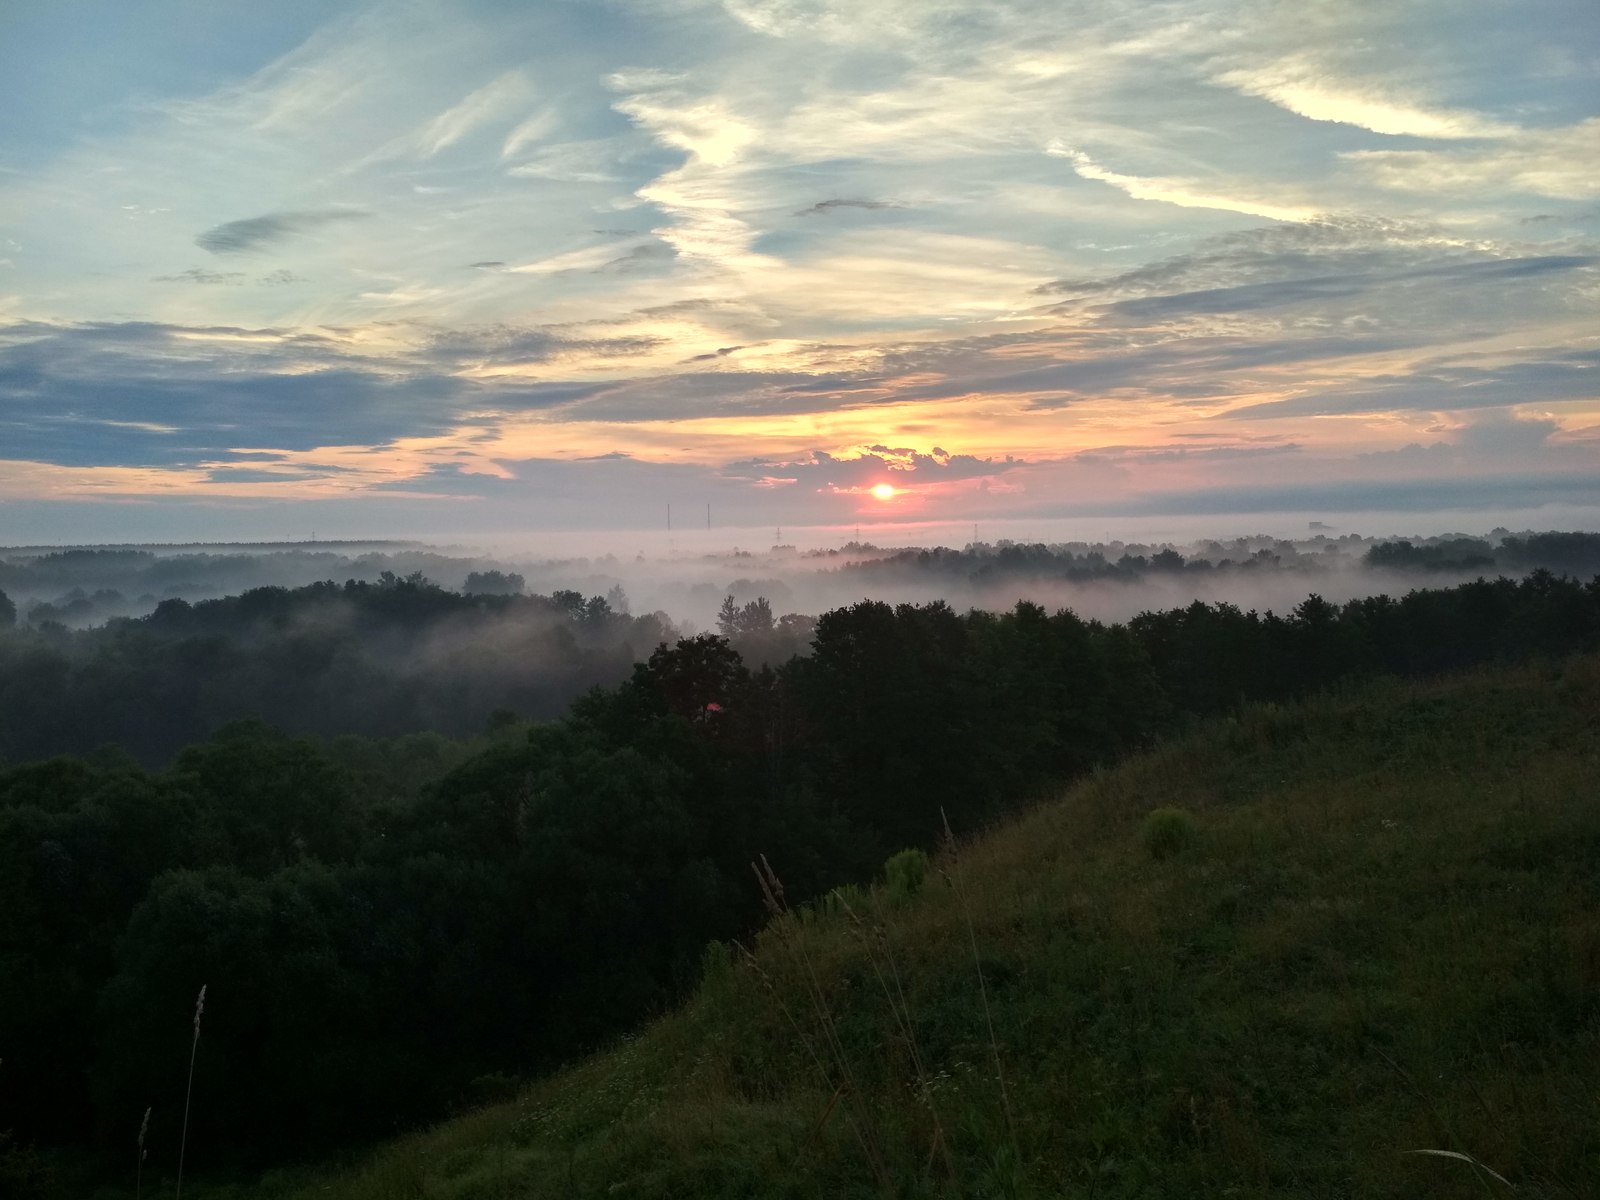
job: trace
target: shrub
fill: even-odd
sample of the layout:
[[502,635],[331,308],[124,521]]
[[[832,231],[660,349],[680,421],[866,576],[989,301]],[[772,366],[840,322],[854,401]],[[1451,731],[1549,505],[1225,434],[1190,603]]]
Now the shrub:
[[906,849],[892,856],[886,861],[884,870],[890,899],[897,901],[907,900],[921,888],[929,869],[929,859],[926,853],[919,849]]
[[1146,818],[1141,828],[1141,839],[1146,850],[1155,860],[1164,860],[1183,851],[1193,844],[1196,839],[1196,828],[1193,818],[1185,810],[1174,807],[1164,807],[1153,810]]
[[700,968],[700,986],[703,992],[722,996],[732,989],[734,978],[734,950],[732,946],[723,942],[714,940],[707,943],[702,953]]
[[866,889],[858,885],[846,884],[838,887],[825,894],[820,901],[822,911],[832,914],[848,913],[853,912],[859,914],[866,911],[870,903],[870,895]]

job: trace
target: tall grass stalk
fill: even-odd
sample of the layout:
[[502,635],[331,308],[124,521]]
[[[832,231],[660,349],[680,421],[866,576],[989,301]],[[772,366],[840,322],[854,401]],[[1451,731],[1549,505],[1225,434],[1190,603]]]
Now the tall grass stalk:
[[[802,1151],[808,1150],[819,1138],[835,1108],[851,1089],[848,1082],[835,1082],[834,1073],[829,1068],[816,1044],[784,999],[782,992],[752,951],[737,940],[734,944],[743,957],[747,966],[756,976],[763,989],[774,1002],[811,1058],[824,1084],[833,1089],[832,1096],[802,1147]],[[872,1162],[872,1150],[852,1108],[846,1104],[846,1116],[865,1156]]]
[[206,985],[202,985],[197,999],[193,1021],[193,1032],[184,1115],[180,1144],[175,1200],[181,1200],[184,1165],[186,1152],[187,1126],[189,1118],[194,1068],[206,995]]
[[[1494,1190],[1489,1184],[1487,1176],[1492,1176],[1508,1188],[1512,1186],[1505,1179],[1482,1164],[1463,1149],[1455,1151],[1426,1149],[1401,1152],[1406,1153],[1448,1158],[1466,1162],[1481,1190],[1488,1196],[1494,1197]],[[1375,1051],[1385,1061],[1428,1109],[1437,1127],[1460,1147],[1461,1141],[1431,1099],[1399,1064],[1380,1049]]]
[[880,913],[873,913],[870,925],[855,911],[842,891],[835,890],[833,897],[848,917],[850,929],[873,971],[907,1047],[923,1101],[928,1109],[934,1128],[925,1171],[931,1170],[934,1159],[941,1154],[947,1178],[955,1180],[955,1166],[931,1082],[916,1035],[900,971]]
[[[764,905],[773,919],[771,927],[782,944],[794,951],[804,968],[809,996],[823,1040],[845,1096],[853,1130],[881,1189],[889,1190],[889,1176],[883,1154],[842,1043],[839,1038],[831,1008],[802,936],[798,932],[786,903],[783,885],[763,853],[751,866],[762,892]],[[824,1069],[829,1082],[833,1082],[833,1075]]]
[[1466,1162],[1476,1173],[1481,1170],[1511,1191],[1515,1190],[1512,1184],[1507,1179],[1472,1156],[1463,1152],[1439,1149],[1419,1149],[1401,1152],[1410,1155],[1419,1155],[1446,1158]]
[[142,1195],[142,1166],[146,1156],[145,1144],[152,1108],[147,1106],[139,1131],[137,1141],[136,1190],[136,1200]]
[[940,812],[946,853],[950,864],[949,878],[956,892],[963,916],[980,988],[980,995],[1001,1103],[1013,1151],[1020,1157],[1020,1151],[996,1035],[970,907],[961,871],[958,847],[946,813],[941,806]]

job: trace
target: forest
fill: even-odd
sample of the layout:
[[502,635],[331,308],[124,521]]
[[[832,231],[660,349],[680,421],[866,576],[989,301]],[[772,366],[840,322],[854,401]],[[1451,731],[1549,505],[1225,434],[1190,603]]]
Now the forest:
[[[764,598],[776,612],[821,613],[868,596],[893,603],[944,600],[958,608],[1006,609],[1020,598],[1112,622],[1197,599],[1254,607],[1288,608],[1312,591],[1341,602],[1358,595],[1464,582],[1482,575],[1520,576],[1541,568],[1586,579],[1600,570],[1600,533],[1525,530],[1383,538],[1319,531],[1297,539],[1263,534],[1192,542],[978,540],[962,546],[894,546],[857,539],[825,547],[730,548],[713,534],[676,547],[635,534],[588,546],[586,556],[553,557],[506,545],[497,550],[403,542],[0,548],[0,584],[18,624],[40,629],[86,630],[122,618],[146,618],[164,601],[219,602],[259,588],[302,589],[337,579],[358,585],[420,578],[466,596],[599,594],[615,612],[668,613],[673,624],[690,635],[715,626],[720,603],[730,594],[742,605]],[[612,552],[632,543],[638,548],[621,556]]]
[[233,719],[257,717],[296,732],[336,732],[379,736],[425,730],[457,735],[478,731],[495,710],[510,709],[535,717],[555,717],[583,689],[624,680],[637,658],[676,633],[664,616],[631,617],[601,598],[561,591],[551,596],[472,595],[447,591],[416,575],[399,579],[390,574],[377,582],[255,588],[238,596],[194,603],[168,598],[145,618],[118,618],[96,629],[27,628],[0,638],[0,755],[16,761],[115,744],[146,763],[158,764]]
[[[786,623],[766,603],[725,601],[719,632],[680,638],[656,617],[628,617],[601,598],[457,594],[416,579],[252,591],[221,602],[165,604],[148,618],[87,633],[0,631],[0,705],[11,763],[0,776],[0,1122],[13,1147],[64,1148],[107,1165],[123,1158],[140,1114],[153,1107],[152,1137],[174,1139],[196,992],[207,986],[206,1040],[193,1085],[207,1100],[190,1118],[202,1168],[243,1170],[340,1151],[500,1093],[512,1078],[565,1062],[670,1005],[700,979],[707,943],[745,934],[762,920],[749,863],[767,854],[795,903],[874,873],[889,854],[979,827],[1200,719],[1379,677],[1424,678],[1483,664],[1555,658],[1600,647],[1600,582],[1538,572],[1334,604],[1313,595],[1282,616],[1203,602],[1106,624],[1024,602],[1003,613],[867,601]],[[375,671],[386,655],[427,662],[426,645],[465,647],[491,629],[499,639],[444,673]],[[576,668],[540,692],[518,691],[504,661],[551,654]]]
[[[589,687],[618,685],[654,647],[680,633],[665,612],[631,616],[622,590],[586,597],[573,590],[526,596],[499,572],[475,574],[478,591],[449,592],[417,572],[402,579],[386,571],[375,582],[256,588],[234,597],[202,601],[164,600],[145,618],[116,618],[99,627],[75,631],[52,623],[6,631],[0,606],[0,759],[24,761],[113,744],[151,766],[163,763],[184,746],[237,719],[261,719],[291,732],[390,736],[423,731],[461,737],[480,731],[497,712],[553,719]],[[764,597],[723,614],[721,622],[751,662],[783,661],[805,647],[813,621],[791,614],[776,619]]]
[[[546,561],[521,565],[396,543],[227,550],[74,549],[0,555],[0,609],[0,761],[27,761],[114,744],[152,768],[237,719],[259,719],[291,733],[385,738],[428,731],[456,738],[477,734],[498,713],[553,720],[590,687],[617,687],[656,646],[714,627],[753,669],[806,653],[816,618],[785,609],[829,596],[920,603],[963,596],[977,608],[1008,607],[1018,599],[1101,617],[1186,606],[1197,597],[1225,606],[1290,608],[1312,591],[1338,602],[1380,591],[1452,583],[1491,572],[1515,578],[1540,569],[1583,579],[1600,571],[1600,534],[1496,532],[1491,536],[1382,541],[1321,535],[1299,543],[1262,537],[1161,548],[1132,544],[972,544],[963,549],[891,549],[856,542],[826,554],[693,556],[684,562]],[[673,605],[646,611],[629,590]],[[248,585],[225,597],[207,594],[229,581]],[[316,574],[351,571],[342,585]]]

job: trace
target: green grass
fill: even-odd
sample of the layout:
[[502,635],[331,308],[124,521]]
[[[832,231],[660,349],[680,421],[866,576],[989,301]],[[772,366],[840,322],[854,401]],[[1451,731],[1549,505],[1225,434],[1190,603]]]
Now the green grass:
[[[1470,1157],[1529,1197],[1592,1196],[1600,1176],[1600,663],[1592,659],[1425,685],[1397,685],[1247,713],[1086,781],[1058,800],[935,859],[914,896],[878,890],[775,919],[745,954],[709,952],[702,989],[688,1005],[607,1053],[533,1085],[517,1099],[398,1141],[344,1172],[282,1173],[253,1187],[201,1193],[238,1200],[487,1200],[498,1197],[1172,1196],[1457,1197],[1513,1194],[1469,1159],[1411,1153],[1436,1149]],[[1148,849],[1148,815],[1179,808],[1188,823],[1170,854]],[[783,847],[767,848],[780,877]]]

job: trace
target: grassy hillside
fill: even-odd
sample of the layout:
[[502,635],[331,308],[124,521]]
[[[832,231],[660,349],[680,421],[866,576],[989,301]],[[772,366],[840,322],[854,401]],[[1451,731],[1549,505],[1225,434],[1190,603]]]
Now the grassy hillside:
[[[280,1174],[254,1186],[197,1195],[345,1200],[410,1197],[1254,1196],[1593,1196],[1600,1177],[1600,660],[1399,686],[1250,712],[1083,783],[1061,799],[936,859],[919,888],[911,861],[891,885],[774,919],[750,951],[707,954],[705,983],[692,1003],[625,1043],[500,1104],[395,1143],[344,1173]],[[781,878],[784,848],[772,846],[769,861]]]

